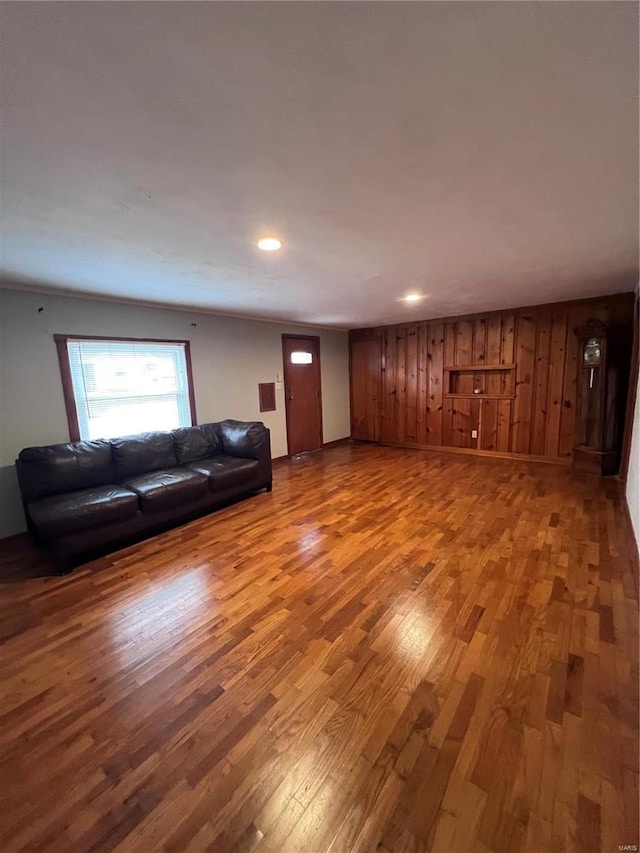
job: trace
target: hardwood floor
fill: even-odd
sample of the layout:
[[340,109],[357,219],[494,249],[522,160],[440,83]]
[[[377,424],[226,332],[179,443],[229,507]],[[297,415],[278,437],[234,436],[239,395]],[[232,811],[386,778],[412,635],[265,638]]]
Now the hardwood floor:
[[30,578],[38,564],[5,548],[2,593],[2,809],[0,849],[8,851],[276,851],[313,853],[546,851],[607,852],[638,843],[638,596],[633,547],[614,482],[602,482],[549,465],[360,445],[345,446],[276,466],[274,490],[85,566],[62,578]]

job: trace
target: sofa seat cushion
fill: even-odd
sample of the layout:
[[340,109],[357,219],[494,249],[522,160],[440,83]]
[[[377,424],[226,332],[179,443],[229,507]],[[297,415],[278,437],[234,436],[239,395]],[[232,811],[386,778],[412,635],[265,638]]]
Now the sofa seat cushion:
[[259,461],[251,459],[219,455],[209,458],[190,463],[186,467],[208,477],[211,490],[217,492],[236,488],[248,483],[255,478],[259,468]]
[[204,496],[208,493],[208,480],[203,474],[181,467],[176,467],[166,470],[158,470],[130,478],[123,484],[138,495],[143,513],[158,512],[180,507]]
[[115,485],[105,485],[46,498],[28,505],[29,515],[36,527],[39,534],[46,538],[57,538],[93,528],[124,521],[135,516],[139,510],[138,496],[126,487]]

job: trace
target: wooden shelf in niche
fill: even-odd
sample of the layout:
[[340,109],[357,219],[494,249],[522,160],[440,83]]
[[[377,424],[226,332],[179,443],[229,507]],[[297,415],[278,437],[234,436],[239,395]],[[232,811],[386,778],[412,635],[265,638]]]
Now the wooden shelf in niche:
[[457,393],[446,393],[444,398],[465,399],[515,399],[516,394],[491,394],[473,393],[469,394]]
[[494,371],[510,371],[516,368],[516,364],[498,365],[489,365],[483,364],[481,365],[468,365],[462,366],[458,365],[454,366],[445,366],[443,370],[450,372],[455,372]]
[[515,364],[492,365],[486,364],[476,364],[474,365],[462,365],[448,366],[444,368],[444,396],[448,398],[454,397],[466,399],[515,399]]

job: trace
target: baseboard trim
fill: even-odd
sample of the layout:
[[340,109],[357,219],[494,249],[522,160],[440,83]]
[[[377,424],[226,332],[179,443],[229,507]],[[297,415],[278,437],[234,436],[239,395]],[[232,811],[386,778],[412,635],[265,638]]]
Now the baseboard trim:
[[[322,446],[312,451],[307,451],[310,453],[315,453],[321,450],[331,449],[332,448],[343,445],[351,444],[353,440],[350,436],[342,438],[321,444]],[[272,458],[272,464],[276,463],[280,463],[292,459],[291,455],[287,454],[281,456]]]
[[564,467],[569,465],[570,459],[552,458],[529,454],[521,454],[498,451],[492,451],[469,448],[461,448],[448,446],[428,445],[413,443],[401,443],[381,441],[371,442],[354,439],[355,443],[374,444],[405,449],[416,449],[437,452],[453,453],[486,458],[494,458],[508,459],[514,461],[528,461],[556,465]]
[[352,439],[350,435],[339,439],[324,443],[323,442],[322,449],[327,449],[335,447],[352,443]]
[[3,537],[0,537],[0,541],[3,546],[10,546],[15,543],[16,544],[20,544],[21,542],[29,540],[29,535],[27,531],[23,531],[18,533]]
[[637,591],[640,587],[640,544],[637,539],[630,512],[626,495],[626,485],[624,481],[620,479],[619,483],[621,503],[631,543],[630,549],[631,553],[632,570]]

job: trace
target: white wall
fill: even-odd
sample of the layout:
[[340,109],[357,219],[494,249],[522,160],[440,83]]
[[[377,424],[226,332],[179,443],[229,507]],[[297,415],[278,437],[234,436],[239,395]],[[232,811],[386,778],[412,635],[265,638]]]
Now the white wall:
[[[640,550],[640,383],[636,396],[629,464],[626,488],[626,496],[636,541]],[[640,382],[640,375],[637,380]]]
[[113,302],[0,289],[0,538],[25,529],[14,469],[15,456],[23,447],[69,441],[69,435],[53,334],[111,335],[124,337],[190,339],[198,423],[231,418],[242,420],[261,420],[270,428],[273,457],[287,454],[284,390],[277,390],[277,412],[259,413],[257,383],[275,381],[277,373],[283,377],[281,333],[319,334],[321,349],[324,442],[330,442],[350,434],[348,356],[347,332],[293,326]]

